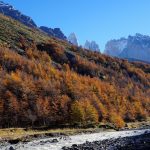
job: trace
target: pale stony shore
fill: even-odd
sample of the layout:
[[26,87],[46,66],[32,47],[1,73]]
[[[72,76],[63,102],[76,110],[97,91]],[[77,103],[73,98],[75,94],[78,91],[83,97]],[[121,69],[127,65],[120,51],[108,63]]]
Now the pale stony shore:
[[145,131],[144,134],[140,135],[133,136],[129,137],[126,137],[114,139],[113,138],[105,140],[100,141],[88,142],[79,145],[75,144],[68,148],[69,147],[64,147],[61,149],[66,150],[150,150],[150,133],[149,131]]
[[[10,143],[10,141],[5,143],[0,143],[0,149],[3,150],[99,150],[103,149],[107,150],[111,150],[124,149],[122,150],[129,149],[135,149],[134,145],[139,145],[138,147],[144,148],[145,149],[149,148],[150,130],[150,129],[142,129],[140,130],[133,130],[113,131],[103,131],[96,133],[82,133],[74,135],[69,135],[61,134],[55,137],[39,137],[31,141],[21,142],[16,141],[16,143]],[[130,146],[131,147],[126,147],[126,146]]]
[[[146,121],[148,122],[142,122],[128,123],[126,127],[118,131],[112,128],[106,128],[103,124],[101,128],[100,128],[76,129],[67,128],[61,129],[48,129],[44,130],[34,129],[16,128],[0,129],[0,150],[29,150],[27,149],[34,150],[82,150],[86,149],[85,150],[89,148],[91,150],[106,149],[111,150],[114,144],[114,149],[120,147],[122,147],[119,149],[123,149],[123,146],[128,145],[132,142],[131,148],[132,146],[134,150],[134,138],[136,135],[136,138],[141,139],[140,137],[146,141],[139,140],[138,141],[139,143],[136,140],[136,144],[144,143],[146,142],[146,144],[144,144],[144,150],[149,143],[148,139],[150,139],[149,135],[150,131],[150,121]],[[145,135],[149,137],[147,139]],[[137,137],[140,136],[139,138]]]

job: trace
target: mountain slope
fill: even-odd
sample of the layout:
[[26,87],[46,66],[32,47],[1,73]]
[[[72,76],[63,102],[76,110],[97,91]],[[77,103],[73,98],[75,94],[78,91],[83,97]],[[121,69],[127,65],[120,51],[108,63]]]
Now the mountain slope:
[[36,28],[37,27],[35,23],[31,18],[27,16],[22,14],[21,12],[17,10],[12,6],[1,1],[0,2],[0,13],[2,13],[4,15],[9,16],[15,19],[16,20],[17,20],[26,25],[30,27],[32,27]]
[[23,14],[19,11],[17,10],[12,6],[1,1],[0,2],[0,13],[4,15],[12,18],[16,20],[29,27],[39,29],[46,33],[50,36],[53,36],[60,39],[64,40],[68,39],[66,37],[59,28],[54,28],[54,29],[42,26],[43,27],[37,27],[36,23],[28,16],[27,16]]
[[114,56],[122,58],[130,59],[142,60],[140,61],[150,62],[150,37],[148,36],[143,35],[139,34],[134,35],[136,36],[130,36],[126,39],[124,38],[118,39],[120,40],[115,40],[109,41],[106,45],[105,50],[105,54],[107,54],[111,56]]
[[40,126],[53,126],[57,127],[60,125],[79,125],[87,126],[87,125],[99,122],[110,122],[119,127],[125,126],[125,122],[146,120],[150,115],[150,65],[142,63],[131,63],[126,60],[108,57],[97,52],[88,51],[70,44],[64,41],[55,38],[51,38],[38,30],[27,27],[22,24],[0,14],[0,87],[0,127],[17,127]]

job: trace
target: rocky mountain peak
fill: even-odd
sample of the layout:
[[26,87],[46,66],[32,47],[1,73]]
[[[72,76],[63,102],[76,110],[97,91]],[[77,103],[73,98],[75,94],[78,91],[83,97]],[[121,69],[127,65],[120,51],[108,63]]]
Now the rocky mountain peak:
[[12,5],[7,4],[2,1],[0,1],[0,13],[2,13],[2,14],[10,17],[28,26],[34,28],[38,27],[37,26],[35,23],[30,17],[23,14],[19,11],[15,9]]
[[84,47],[85,48],[93,51],[97,51],[100,52],[99,46],[95,41],[91,41],[91,42],[87,40],[86,41]]
[[112,56],[119,56],[122,51],[126,48],[127,44],[127,39],[123,38],[122,38],[118,40],[112,40],[108,41],[106,45],[105,44],[105,49],[104,53],[109,55]]
[[39,28],[50,36],[54,36],[55,37],[63,40],[67,40],[66,36],[64,35],[60,28],[55,28],[53,29],[48,27],[42,26]]
[[76,36],[75,33],[71,33],[68,37],[68,41],[74,45],[78,46],[78,41]]
[[104,53],[110,55],[110,56],[114,56],[123,58],[135,60],[139,60],[143,61],[150,62],[150,36],[144,35],[138,33],[134,35],[136,36],[128,36],[128,38],[122,38],[118,40],[114,40],[108,41],[105,47],[105,49]]

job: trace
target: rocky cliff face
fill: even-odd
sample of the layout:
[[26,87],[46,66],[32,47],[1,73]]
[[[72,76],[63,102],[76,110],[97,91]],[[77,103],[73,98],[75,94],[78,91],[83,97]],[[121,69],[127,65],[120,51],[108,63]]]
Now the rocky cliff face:
[[134,35],[136,36],[128,36],[128,39],[122,38],[118,40],[112,40],[110,41],[106,44],[104,53],[110,55],[110,56],[114,56],[122,58],[126,58],[131,60],[139,60],[143,61],[150,62],[150,37],[148,36],[143,35],[139,34]]
[[50,36],[54,36],[55,37],[63,40],[67,40],[66,36],[64,35],[60,28],[54,28],[54,29],[43,26],[41,26],[40,29],[45,32]]
[[[91,42],[87,40],[86,41],[84,45],[85,46],[80,46],[82,47],[89,50],[96,51],[100,52],[99,46],[95,41],[91,41]],[[74,45],[78,46],[79,45],[78,42],[77,38],[75,34],[76,33],[71,33],[68,38],[67,40]]]
[[87,49],[94,51],[96,51],[100,52],[99,46],[95,41],[91,41],[91,42],[87,40],[85,43],[84,48]]
[[1,1],[0,2],[0,13],[1,13],[6,16],[8,16],[26,25],[30,27],[37,27],[34,21],[29,17],[23,14],[19,11],[17,10],[12,6]]
[[105,52],[104,50],[105,54],[107,54],[111,56],[117,56],[115,57],[119,56],[122,51],[126,48],[127,44],[127,39],[121,38],[123,39],[116,40],[112,40],[108,42],[107,43],[105,47]]

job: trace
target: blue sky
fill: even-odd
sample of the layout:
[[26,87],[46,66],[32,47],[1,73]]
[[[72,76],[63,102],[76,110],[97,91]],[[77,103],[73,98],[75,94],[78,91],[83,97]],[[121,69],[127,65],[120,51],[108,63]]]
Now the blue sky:
[[85,40],[95,40],[99,45],[101,50],[103,50],[107,41],[111,39],[116,39],[122,37],[126,37],[129,35],[134,35],[135,33],[139,33],[143,34],[150,35],[150,17],[149,19],[150,11],[150,0],[3,0],[3,1],[11,4],[17,9],[18,9],[25,14],[32,17],[38,26],[45,25],[53,28],[56,27],[60,27],[67,37],[71,32],[75,32],[76,35],[80,44],[84,44]]

